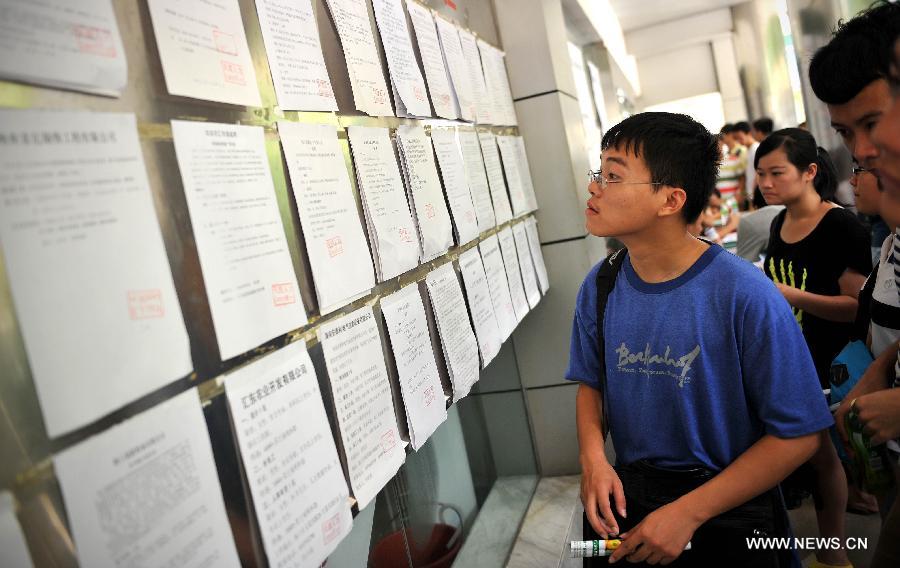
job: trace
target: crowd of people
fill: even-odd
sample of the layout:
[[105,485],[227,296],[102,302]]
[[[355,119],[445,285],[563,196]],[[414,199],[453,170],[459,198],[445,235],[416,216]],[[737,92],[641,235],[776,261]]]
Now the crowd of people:
[[[853,210],[837,200],[838,176],[830,155],[805,128],[774,129],[770,118],[725,125],[716,136],[685,115],[647,112],[630,117],[603,135],[602,169],[592,174],[585,220],[590,233],[622,242],[586,277],[577,300],[567,378],[580,383],[576,400],[586,539],[621,535],[622,542],[608,560],[686,566],[799,566],[796,549],[754,549],[747,537],[792,535],[786,509],[807,489],[813,496],[820,536],[835,544],[847,542],[846,510],[882,515],[872,567],[900,567],[900,505],[895,491],[900,449],[900,249],[900,6],[883,0],[842,25],[812,59],[808,74],[815,95],[827,106],[832,125],[852,157]],[[851,566],[844,545],[820,547],[809,567]],[[613,439],[617,464],[609,465],[603,448],[607,432]]]

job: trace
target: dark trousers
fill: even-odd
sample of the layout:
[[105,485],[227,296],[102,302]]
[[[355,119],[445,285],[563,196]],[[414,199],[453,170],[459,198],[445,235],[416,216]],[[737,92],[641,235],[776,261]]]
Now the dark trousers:
[[[790,533],[785,509],[778,489],[765,493],[744,504],[713,519],[698,528],[691,540],[692,549],[682,553],[670,566],[676,568],[728,567],[733,568],[786,568],[794,564],[794,552],[756,549],[750,550],[746,539],[760,537],[788,537]],[[700,469],[678,470],[653,466],[643,461],[616,468],[625,490],[628,518],[621,518],[614,512],[621,533],[630,530],[654,510],[673,501],[711,479],[714,473]],[[585,514],[583,521],[583,540],[601,539],[592,528]],[[607,565],[607,557],[584,558],[584,568]],[[633,564],[626,561],[616,564],[628,567],[648,566],[643,563]]]

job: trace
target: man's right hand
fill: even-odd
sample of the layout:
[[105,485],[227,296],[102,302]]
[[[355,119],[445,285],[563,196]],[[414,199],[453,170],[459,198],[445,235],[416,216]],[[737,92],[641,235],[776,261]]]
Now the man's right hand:
[[895,343],[883,351],[868,367],[857,383],[847,394],[836,411],[834,416],[837,430],[844,444],[846,451],[852,453],[849,444],[849,440],[845,422],[846,416],[849,412],[852,401],[859,397],[887,388],[887,372],[893,368],[893,364],[896,360],[897,344]]
[[605,539],[619,534],[619,528],[611,509],[611,495],[617,511],[622,518],[626,517],[626,503],[622,484],[617,474],[601,452],[598,456],[582,456],[581,496],[586,515],[593,529]]

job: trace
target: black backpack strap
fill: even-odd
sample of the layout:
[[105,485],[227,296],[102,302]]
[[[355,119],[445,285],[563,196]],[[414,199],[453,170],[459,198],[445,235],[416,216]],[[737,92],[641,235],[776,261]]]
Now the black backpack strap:
[[597,289],[597,312],[596,316],[598,345],[598,376],[603,407],[602,412],[602,427],[604,439],[608,432],[608,417],[606,387],[607,381],[604,330],[604,323],[606,309],[609,296],[614,288],[616,279],[620,271],[628,250],[623,248],[617,251],[604,260],[598,272],[596,281]]

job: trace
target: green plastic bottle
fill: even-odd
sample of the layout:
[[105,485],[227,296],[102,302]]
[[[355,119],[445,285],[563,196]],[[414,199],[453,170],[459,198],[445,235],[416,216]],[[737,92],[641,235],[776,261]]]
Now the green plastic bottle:
[[856,410],[852,406],[845,419],[845,423],[851,449],[853,450],[854,468],[856,476],[864,490],[874,494],[882,493],[890,489],[895,483],[893,472],[890,465],[885,444],[875,446],[871,445],[869,436],[864,432]]

